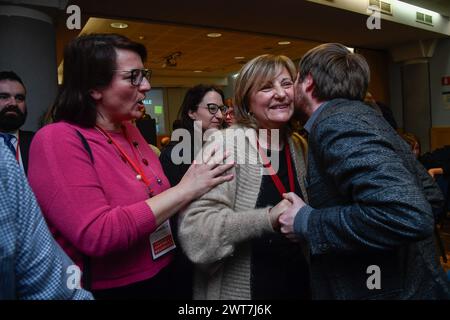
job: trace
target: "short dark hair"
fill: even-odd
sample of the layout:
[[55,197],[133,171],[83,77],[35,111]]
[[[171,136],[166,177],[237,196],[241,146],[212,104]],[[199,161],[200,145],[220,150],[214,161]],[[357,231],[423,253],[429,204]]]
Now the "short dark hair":
[[370,70],[366,60],[362,55],[356,53],[352,53],[348,48],[341,44],[335,43],[326,43],[318,46],[310,50],[304,55],[299,64],[299,80],[302,81],[310,74],[314,82],[314,88],[312,94],[317,100],[324,101],[339,98],[343,98],[351,100],[358,100],[363,101],[365,97],[370,79]]
[[51,116],[54,121],[65,121],[79,125],[83,127],[94,127],[96,122],[97,114],[95,102],[90,94],[91,90],[105,87],[109,85],[113,78],[113,70],[116,69],[116,49],[123,49],[130,50],[138,54],[144,63],[147,57],[147,51],[144,45],[132,41],[124,36],[116,34],[90,34],[83,35],[71,41],[66,47],[64,53],[63,78],[63,82],[55,102],[51,111]]
[[11,71],[0,71],[0,81],[5,80],[15,81],[20,83],[24,88],[25,86],[22,80],[15,72]]
[[194,122],[189,116],[189,111],[193,112],[197,111],[199,105],[206,94],[211,91],[217,92],[221,97],[224,102],[224,92],[216,86],[210,85],[199,84],[189,89],[186,93],[183,100],[182,104],[180,108],[178,117],[181,121],[182,127],[189,130],[193,130],[193,126]]
[[175,119],[172,124],[172,131],[175,131],[177,129],[182,128],[182,124],[180,119]]

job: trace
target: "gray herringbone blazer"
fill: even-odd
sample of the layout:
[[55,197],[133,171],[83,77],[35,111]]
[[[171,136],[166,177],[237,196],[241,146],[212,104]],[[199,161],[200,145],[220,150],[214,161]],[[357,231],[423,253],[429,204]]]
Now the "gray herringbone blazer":
[[[434,220],[431,206],[439,206],[443,198],[438,188],[412,154],[409,147],[376,110],[360,102],[341,99],[336,99],[326,105],[312,126],[309,136],[307,191],[312,211],[307,224],[307,235],[310,245],[313,294],[316,299],[436,299],[449,298],[449,284],[443,271],[438,264],[433,237]],[[368,268],[374,265],[380,268],[381,289],[370,290],[367,285],[372,272],[368,272]]]

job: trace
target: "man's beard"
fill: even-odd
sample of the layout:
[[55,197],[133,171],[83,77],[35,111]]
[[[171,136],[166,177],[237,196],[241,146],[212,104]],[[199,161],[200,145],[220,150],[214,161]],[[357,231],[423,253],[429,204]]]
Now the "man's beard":
[[[26,122],[27,112],[26,108],[24,113],[15,105],[11,105],[6,107],[0,111],[0,131],[9,132],[13,132],[17,130]],[[9,112],[14,112],[14,114],[6,114]]]
[[294,114],[293,118],[299,121],[299,123],[303,126],[305,125],[309,118],[306,114],[297,108],[294,108]]
[[307,107],[308,105],[307,100],[305,96],[303,96],[303,93],[296,92],[294,99],[294,104],[296,117],[298,118],[303,125],[306,123],[309,118],[309,116],[307,112]]

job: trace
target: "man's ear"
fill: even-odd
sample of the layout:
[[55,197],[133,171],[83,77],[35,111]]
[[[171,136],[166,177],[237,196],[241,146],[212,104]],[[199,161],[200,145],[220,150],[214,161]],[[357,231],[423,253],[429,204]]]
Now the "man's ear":
[[102,96],[102,93],[100,91],[93,89],[92,88],[89,92],[90,96],[96,101],[101,100]]
[[312,74],[308,74],[305,78],[302,83],[304,86],[306,92],[312,92],[315,86],[314,80],[311,75]]

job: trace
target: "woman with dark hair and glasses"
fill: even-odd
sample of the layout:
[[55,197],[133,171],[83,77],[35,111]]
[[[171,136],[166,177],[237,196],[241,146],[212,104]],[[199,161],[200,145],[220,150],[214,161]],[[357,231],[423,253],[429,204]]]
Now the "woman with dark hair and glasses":
[[221,175],[231,166],[214,164],[224,160],[212,158],[205,164],[193,164],[178,184],[172,187],[166,177],[156,156],[131,121],[142,116],[143,103],[146,93],[151,87],[149,81],[150,71],[143,67],[147,55],[145,47],[122,36],[113,34],[92,34],[82,36],[72,41],[65,49],[63,84],[51,112],[55,122],[43,128],[37,133],[30,152],[30,182],[47,221],[56,239],[68,254],[84,271],[83,286],[91,288],[96,298],[104,299],[125,298],[172,298],[169,267],[174,255],[174,243],[169,218],[183,207],[215,186],[233,177],[229,175]]
[[[202,140],[198,141],[197,145],[194,144],[194,136],[195,130],[197,130],[196,137],[203,140],[203,133],[208,130],[213,129],[219,129],[223,128],[224,122],[224,118],[227,108],[224,104],[224,95],[221,89],[214,86],[200,84],[188,90],[180,107],[178,117],[181,129],[187,130],[182,137],[189,137],[190,141],[184,141],[181,137],[180,141],[172,141],[161,151],[160,160],[164,171],[171,184],[177,184],[186,172],[202,144]],[[183,151],[190,149],[191,153],[190,157],[184,157]],[[180,164],[175,158],[186,159]],[[182,143],[184,148],[180,147]]]

